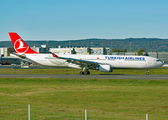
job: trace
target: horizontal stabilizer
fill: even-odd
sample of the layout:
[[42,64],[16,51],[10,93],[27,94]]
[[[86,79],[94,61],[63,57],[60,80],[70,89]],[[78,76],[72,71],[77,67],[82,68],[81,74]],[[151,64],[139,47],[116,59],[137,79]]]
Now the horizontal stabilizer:
[[25,59],[26,57],[26,55],[25,54],[21,54],[11,53],[9,54],[12,54],[22,59]]
[[58,56],[54,53],[52,53],[53,57],[60,57]]

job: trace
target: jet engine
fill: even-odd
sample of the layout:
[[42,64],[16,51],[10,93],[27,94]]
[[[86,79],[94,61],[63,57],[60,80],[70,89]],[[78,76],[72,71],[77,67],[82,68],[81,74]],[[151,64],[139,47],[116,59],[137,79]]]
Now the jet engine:
[[109,65],[99,65],[99,68],[98,68],[100,72],[113,72],[113,70],[111,66]]

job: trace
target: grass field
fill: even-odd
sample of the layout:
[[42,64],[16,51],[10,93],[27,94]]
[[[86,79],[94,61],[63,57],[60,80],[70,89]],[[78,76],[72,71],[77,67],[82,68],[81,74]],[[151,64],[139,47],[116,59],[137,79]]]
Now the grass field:
[[[36,78],[32,79],[28,78],[0,78],[0,103],[11,104],[24,105],[31,104],[31,106],[37,106],[47,108],[64,109],[68,109],[83,110],[85,109],[98,112],[110,112],[109,117],[113,113],[117,113],[117,115],[126,114],[145,114],[147,113],[153,115],[168,115],[168,80],[111,80],[89,79],[44,79]],[[100,117],[105,114],[99,114]]]
[[[27,105],[30,104],[32,109],[31,112],[33,113],[37,112],[36,110],[38,107],[38,113],[33,115],[35,120],[41,119],[44,120],[54,120],[56,116],[67,120],[67,118],[62,118],[62,116],[70,115],[74,119],[76,112],[68,111],[69,109],[77,111],[83,116],[85,108],[89,111],[90,118],[95,119],[111,119],[111,116],[115,114],[115,117],[132,119],[139,120],[144,119],[145,114],[153,115],[158,116],[168,116],[168,80],[124,80],[114,79],[110,80],[94,79],[64,79],[44,78],[46,79],[38,78],[0,78],[0,117],[4,119],[15,119],[12,114],[20,112],[17,119],[19,118],[20,120],[27,119]],[[80,70],[72,69],[0,69],[0,74],[78,74]],[[97,71],[91,70],[91,74],[145,74],[147,70],[136,70],[122,69],[118,69],[111,73],[104,73]],[[153,74],[168,75],[168,69],[151,69],[149,74]],[[21,108],[11,107],[16,105],[20,107],[24,106],[25,113],[21,113]],[[53,109],[53,112],[52,112],[47,108]],[[77,119],[83,119],[83,117],[79,117]],[[132,117],[129,115],[137,115]],[[46,111],[41,108],[47,109]],[[138,115],[144,115],[140,117]],[[168,117],[163,119],[168,119]],[[64,115],[61,113],[65,113]]]

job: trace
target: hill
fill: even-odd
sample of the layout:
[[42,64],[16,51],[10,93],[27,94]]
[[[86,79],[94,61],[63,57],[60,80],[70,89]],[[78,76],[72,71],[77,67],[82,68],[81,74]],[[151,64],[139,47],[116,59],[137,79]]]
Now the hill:
[[[162,52],[163,51],[168,52],[168,39],[149,38],[136,38],[118,39],[100,39],[92,38],[90,39],[76,40],[58,41],[49,40],[43,41],[35,41],[37,40],[32,41],[26,40],[26,42],[29,46],[33,46],[40,47],[40,45],[42,45],[46,44],[46,41],[48,41],[48,46],[52,48],[56,48],[60,45],[62,47],[69,47],[69,45],[72,47],[91,47],[111,47],[111,45],[114,50],[114,48],[121,49],[127,49],[127,51],[138,51],[139,48],[145,48],[147,52],[149,52],[157,50],[158,52]],[[4,41],[0,42],[0,47],[13,47],[12,42],[10,41]]]

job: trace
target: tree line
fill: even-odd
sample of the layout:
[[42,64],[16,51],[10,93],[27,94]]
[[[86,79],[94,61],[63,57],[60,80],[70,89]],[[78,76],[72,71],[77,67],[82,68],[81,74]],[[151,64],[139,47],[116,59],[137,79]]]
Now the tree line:
[[[76,40],[58,41],[60,40],[55,41],[53,40],[39,41],[35,40],[31,41],[25,40],[25,41],[30,47],[34,46],[39,47],[42,45],[46,44],[46,41],[48,41],[48,47],[51,48],[58,48],[58,46],[60,46],[64,48],[67,47],[103,47],[115,48],[119,51],[125,51],[125,49],[122,50],[122,48],[126,48],[127,50],[127,52],[134,51],[138,51],[140,47],[141,48],[145,48],[147,52],[157,51],[161,52],[163,51],[168,52],[168,39],[149,38],[137,38],[119,39],[96,39],[92,38],[90,39]],[[0,47],[13,47],[12,43],[9,39],[9,41],[1,41],[0,43]]]

